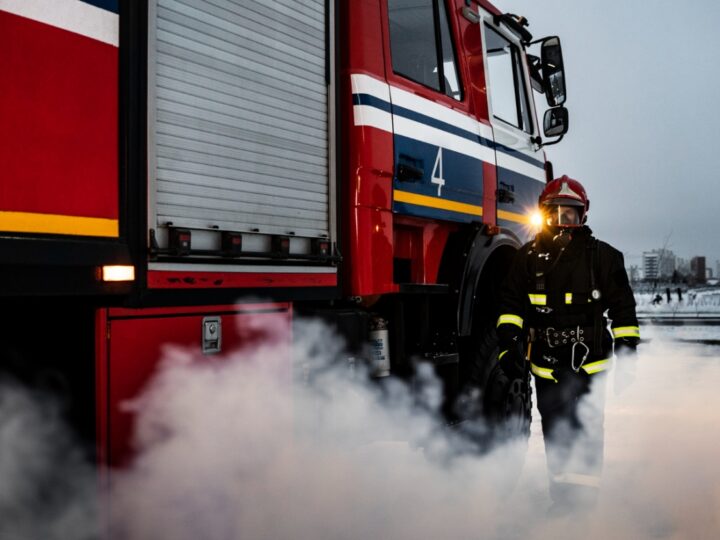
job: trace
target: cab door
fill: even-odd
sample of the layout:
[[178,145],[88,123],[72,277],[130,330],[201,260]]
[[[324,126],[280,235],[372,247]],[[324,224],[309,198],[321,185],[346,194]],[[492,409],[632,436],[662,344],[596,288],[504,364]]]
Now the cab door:
[[488,127],[480,125],[470,112],[469,100],[459,64],[455,28],[455,3],[444,0],[386,0],[387,12],[386,78],[389,84],[390,109],[392,117],[395,171],[393,182],[393,211],[397,215],[461,222],[481,222],[483,214],[483,164],[495,160]]
[[544,153],[532,139],[538,134],[535,110],[528,76],[527,61],[523,48],[518,38],[502,24],[495,24],[492,14],[481,9],[481,27],[487,85],[489,115],[495,142],[495,161],[497,169],[497,222],[500,226],[511,229],[522,239],[526,239],[530,232],[527,223],[527,215],[537,204],[537,199],[545,184]]

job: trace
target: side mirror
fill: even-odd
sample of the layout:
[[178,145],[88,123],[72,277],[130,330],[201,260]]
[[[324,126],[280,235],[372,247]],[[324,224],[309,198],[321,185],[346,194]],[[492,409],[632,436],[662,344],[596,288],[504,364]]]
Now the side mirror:
[[569,125],[569,119],[568,110],[562,106],[547,109],[544,115],[543,127],[545,136],[550,137],[563,136],[568,131]]
[[559,37],[553,36],[543,40],[541,47],[541,59],[544,85],[547,101],[549,106],[553,107],[564,104],[566,97],[566,92],[564,67],[560,42]]

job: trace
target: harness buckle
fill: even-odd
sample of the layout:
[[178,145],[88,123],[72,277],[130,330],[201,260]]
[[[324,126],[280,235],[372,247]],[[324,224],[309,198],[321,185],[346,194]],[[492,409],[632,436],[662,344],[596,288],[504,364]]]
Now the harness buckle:
[[[577,342],[573,343],[571,354],[571,367],[576,373],[581,369],[585,362],[590,352],[589,348],[584,342],[580,341],[575,341]],[[575,361],[575,355],[576,351],[575,350],[578,345],[580,345],[585,349],[585,353],[583,355],[579,365],[576,368]]]
[[[553,345],[553,337],[551,337],[551,333],[555,333],[555,329],[553,327],[549,327],[545,329],[545,338],[547,345],[551,348],[555,348],[555,345]],[[556,336],[557,338],[557,333]]]
[[551,327],[546,328],[544,332],[545,341],[549,348],[568,346],[577,342],[584,342],[586,339],[584,328],[578,325],[579,326],[574,327],[558,329]]

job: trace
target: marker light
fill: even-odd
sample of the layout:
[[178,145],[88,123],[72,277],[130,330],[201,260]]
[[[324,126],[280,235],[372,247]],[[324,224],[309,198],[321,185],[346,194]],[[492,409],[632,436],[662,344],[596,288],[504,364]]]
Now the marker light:
[[110,266],[102,266],[102,281],[111,282],[134,281],[135,277],[135,271],[134,266],[108,265]]

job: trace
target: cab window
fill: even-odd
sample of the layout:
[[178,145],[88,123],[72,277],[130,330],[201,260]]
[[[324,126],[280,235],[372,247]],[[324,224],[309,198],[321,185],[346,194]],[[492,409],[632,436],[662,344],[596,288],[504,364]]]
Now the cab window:
[[445,3],[441,0],[388,0],[388,11],[390,26],[390,39],[393,71],[402,76],[458,100],[462,100],[462,91]]
[[486,25],[485,29],[488,72],[488,84],[493,116],[503,121],[529,133],[533,132],[529,111],[528,100],[519,49],[508,40],[491,27]]

